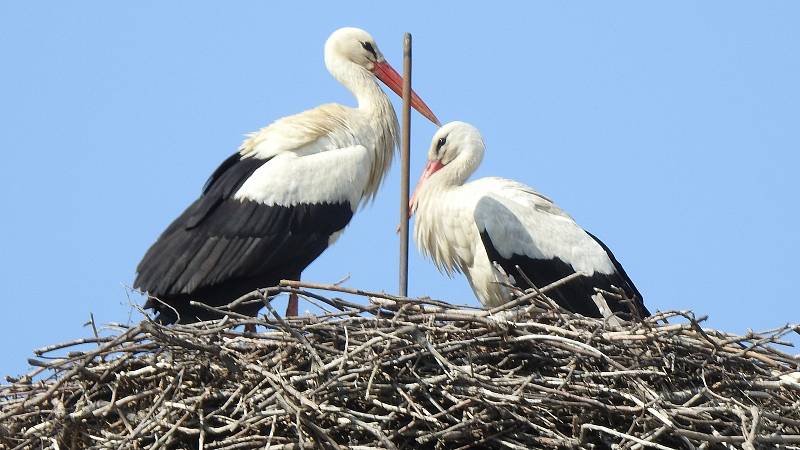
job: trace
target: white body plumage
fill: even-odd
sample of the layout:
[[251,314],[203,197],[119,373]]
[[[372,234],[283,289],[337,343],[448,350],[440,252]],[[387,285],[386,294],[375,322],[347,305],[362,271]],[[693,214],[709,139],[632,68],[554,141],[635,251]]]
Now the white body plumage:
[[[369,34],[357,28],[343,28],[334,32],[325,43],[325,62],[329,72],[357,98],[358,106],[354,108],[329,103],[279,120],[247,137],[236,153],[223,162],[208,180],[201,196],[170,225],[148,251],[138,266],[135,286],[152,296],[145,306],[158,310],[162,322],[189,322],[219,316],[207,309],[191,306],[192,301],[214,306],[223,305],[255,289],[272,286],[282,279],[299,279],[302,270],[324,251],[341,234],[360,204],[374,196],[390,166],[397,143],[397,119],[390,101],[376,81],[380,80],[398,94],[402,90],[402,78],[385,60]],[[414,93],[411,105],[436,124],[439,120]],[[240,313],[254,315],[261,306],[256,304],[242,307]],[[287,314],[297,314],[297,299],[291,297]]]
[[[464,183],[481,162],[484,152],[484,143],[477,129],[463,122],[452,122],[442,127],[434,136],[428,157],[429,163],[417,187],[411,207],[415,214],[414,237],[420,251],[431,259],[438,269],[450,275],[463,271],[480,302],[489,308],[508,302],[511,296],[508,281],[524,288],[517,266],[540,288],[574,272],[582,273],[598,287],[607,289],[612,285],[629,291],[632,297],[640,296],[611,253],[601,242],[582,228],[566,213],[549,199],[524,184],[508,179],[490,177]],[[565,307],[592,315],[597,315],[588,295],[583,298],[583,292],[593,293],[593,285],[585,285],[585,289],[563,292]]]
[[[548,199],[527,186],[512,180],[494,177],[482,178],[458,187],[436,186],[432,176],[429,187],[420,192],[416,209],[414,236],[420,250],[433,261],[437,268],[447,273],[463,272],[480,301],[486,306],[497,306],[508,301],[511,292],[504,285],[507,275],[514,277],[514,273],[507,274],[490,260],[480,234],[485,230],[491,237],[499,254],[507,259],[517,254],[539,259],[561,258],[577,271],[591,275],[597,272],[604,274],[613,273],[615,267],[605,252],[574,220]],[[509,221],[509,211],[518,219]]]

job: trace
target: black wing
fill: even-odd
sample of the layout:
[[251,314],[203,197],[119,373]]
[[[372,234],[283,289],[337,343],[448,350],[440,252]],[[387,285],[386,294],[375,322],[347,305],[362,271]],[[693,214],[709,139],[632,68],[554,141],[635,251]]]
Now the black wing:
[[[624,290],[628,298],[634,299],[634,306],[641,317],[650,315],[643,303],[641,295],[607,246],[594,236],[588,233],[602,248],[615,266],[615,272],[607,275],[597,272],[588,277],[581,277],[548,292],[547,295],[552,298],[561,306],[571,311],[590,317],[602,317],[599,309],[591,298],[597,288],[613,292],[612,285]],[[527,256],[521,251],[505,259],[497,250],[488,230],[480,229],[481,239],[490,260],[499,264],[507,274],[513,276],[516,285],[523,289],[530,288],[525,281],[526,276],[538,289],[544,287],[576,272],[572,265],[557,257],[546,259]],[[517,220],[516,216],[501,203],[489,197],[485,197],[479,202],[479,206],[489,207],[493,214],[502,216],[501,220],[511,229],[525,229],[522,224],[508,223]],[[613,298],[605,298],[612,311],[625,315],[630,315],[631,310],[628,306]],[[524,273],[525,277],[520,275],[520,270]]]
[[585,232],[600,245],[609,257],[613,264],[620,279],[619,284],[614,283],[614,285],[623,288],[628,298],[634,299],[634,307],[637,308],[638,312],[641,317],[646,317],[651,315],[651,314],[644,304],[643,297],[630,278],[622,266],[608,247],[601,240],[591,233],[587,231]]
[[288,206],[268,206],[252,201],[233,199],[234,194],[255,171],[269,160],[242,158],[236,153],[221,164],[208,180],[201,196],[180,215],[163,233],[147,252],[137,268],[138,273],[134,286],[167,303],[187,303],[191,299],[213,304],[223,304],[254,289],[273,285],[282,278],[296,278],[300,272],[326,249],[331,235],[344,228],[352,217],[352,210],[349,204],[300,204]]

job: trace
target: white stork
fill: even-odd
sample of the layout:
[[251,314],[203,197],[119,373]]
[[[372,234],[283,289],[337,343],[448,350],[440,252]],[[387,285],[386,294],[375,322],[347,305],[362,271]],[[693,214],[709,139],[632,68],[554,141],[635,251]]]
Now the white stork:
[[[401,96],[403,79],[385,60],[372,37],[365,31],[355,28],[342,28],[331,34],[325,44],[324,59],[328,71],[357,98],[357,108],[328,103],[295,115],[282,118],[248,137],[234,154],[225,160],[211,175],[198,198],[165,230],[139,263],[134,287],[149,294],[145,307],[157,310],[161,323],[188,322],[218,318],[213,312],[189,305],[191,300],[218,307],[256,289],[275,285],[282,279],[299,279],[302,271],[338,238],[360,204],[374,197],[391,163],[398,136],[398,123],[392,104],[377,82],[376,77]],[[440,124],[434,114],[416,94],[412,94],[412,106],[435,124]],[[255,316],[261,304],[240,306],[238,313]],[[297,299],[291,296],[286,315],[297,315]]]
[[[550,200],[527,186],[511,180],[493,177],[479,179],[465,184],[466,179],[479,167],[485,148],[481,135],[475,127],[462,122],[452,122],[442,127],[435,133],[428,155],[428,163],[418,183],[409,210],[416,213],[414,235],[419,250],[432,260],[439,270],[451,275],[455,272],[463,272],[481,303],[488,308],[500,305],[511,299],[510,281],[520,288],[529,288],[528,280],[540,288],[578,271],[585,275],[547,294],[566,309],[588,316],[601,317],[601,310],[592,299],[598,288],[614,293],[613,286],[623,290],[638,316],[649,315],[639,292],[609,249],[597,238],[580,227],[573,219]],[[631,313],[632,309],[618,299],[605,295],[604,299],[612,312]]]

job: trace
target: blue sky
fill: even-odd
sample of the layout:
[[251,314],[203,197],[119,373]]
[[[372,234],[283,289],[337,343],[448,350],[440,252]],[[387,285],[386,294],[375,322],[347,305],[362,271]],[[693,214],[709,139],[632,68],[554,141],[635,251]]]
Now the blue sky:
[[[800,319],[797,289],[800,123],[800,4],[793,2],[519,2],[513,3],[409,2],[406,9],[380,2],[330,2],[294,8],[295,2],[7,2],[0,3],[0,152],[1,257],[0,293],[4,314],[0,374],[24,372],[32,348],[89,334],[82,325],[93,312],[98,322],[139,320],[128,304],[141,300],[127,291],[139,259],[165,226],[197,196],[208,174],[239,145],[243,135],[280,117],[330,101],[353,105],[353,98],[325,72],[321,50],[328,33],[342,26],[358,26],[370,31],[389,60],[400,70],[403,31],[414,34],[414,88],[443,121],[465,120],[480,128],[489,147],[478,176],[499,175],[527,182],[552,198],[613,249],[652,309],[690,309],[710,316],[711,326],[738,332],[769,328]],[[345,235],[303,274],[307,280],[332,283],[350,274],[348,285],[373,290],[397,290],[397,162],[376,201],[356,216]],[[413,251],[410,293],[470,304],[477,303],[463,278],[446,279]],[[434,127],[415,113],[412,134],[412,179],[420,173]]]

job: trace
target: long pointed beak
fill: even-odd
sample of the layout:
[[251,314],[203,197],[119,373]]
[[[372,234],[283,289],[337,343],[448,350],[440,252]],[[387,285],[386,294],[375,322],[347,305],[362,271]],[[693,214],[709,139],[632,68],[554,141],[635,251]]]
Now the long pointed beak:
[[[375,62],[373,71],[377,78],[385,84],[394,92],[402,98],[402,93],[403,79],[393,67],[389,63],[385,62]],[[439,120],[425,103],[412,89],[411,96],[411,106],[421,114],[436,125],[442,126]]]
[[428,162],[418,182],[414,192],[410,200],[409,205],[409,218],[413,215],[416,209],[417,197],[423,185],[429,177],[439,170],[444,166],[441,161],[437,160],[433,160]]

